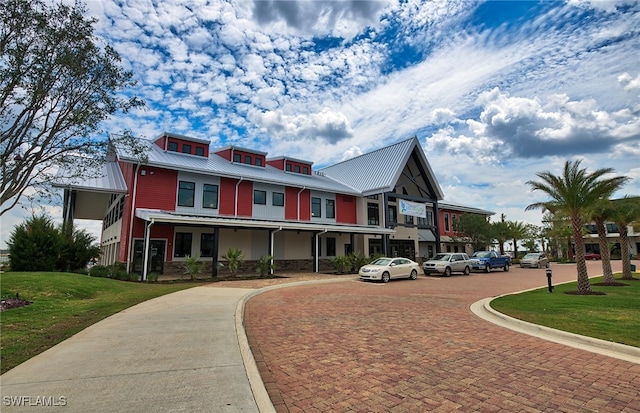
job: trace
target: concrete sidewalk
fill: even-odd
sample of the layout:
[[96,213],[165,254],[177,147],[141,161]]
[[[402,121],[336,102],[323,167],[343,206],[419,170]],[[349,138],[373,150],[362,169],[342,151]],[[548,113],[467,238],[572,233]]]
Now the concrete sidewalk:
[[237,304],[252,289],[196,287],[147,301],[116,314],[90,327],[0,376],[3,412],[41,411],[90,412],[251,412],[259,412],[244,366],[236,330],[235,316]]

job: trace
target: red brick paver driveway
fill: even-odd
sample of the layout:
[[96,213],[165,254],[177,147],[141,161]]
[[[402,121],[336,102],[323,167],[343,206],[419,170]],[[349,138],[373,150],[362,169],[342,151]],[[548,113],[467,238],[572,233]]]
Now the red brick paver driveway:
[[[640,365],[564,346],[496,326],[477,317],[469,309],[470,304],[482,298],[547,284],[544,270],[512,268],[510,272],[474,273],[470,276],[454,276],[450,278],[420,277],[417,281],[401,280],[380,284],[351,280],[278,289],[259,294],[247,302],[245,309],[245,326],[250,345],[269,395],[278,412],[520,412],[640,412]],[[553,265],[554,283],[576,279],[575,267],[571,265]],[[589,263],[590,274],[601,273],[600,262]]]

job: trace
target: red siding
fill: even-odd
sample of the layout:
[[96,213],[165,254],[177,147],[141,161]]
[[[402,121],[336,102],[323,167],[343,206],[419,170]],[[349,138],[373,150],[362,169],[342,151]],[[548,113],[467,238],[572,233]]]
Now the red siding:
[[[143,165],[138,172],[138,179],[136,201],[136,208],[150,208],[170,211],[174,211],[176,206],[177,188],[177,171],[149,167]],[[143,170],[145,174],[142,176]]]
[[238,188],[238,216],[245,216],[252,217],[253,193],[253,183],[250,181],[242,181]]
[[284,170],[284,159],[279,159],[277,160],[271,160],[267,161],[267,164],[272,166],[278,169],[283,170]]
[[231,161],[231,149],[226,149],[215,152],[213,152],[217,155],[229,161]]
[[342,223],[357,224],[357,214],[355,198],[353,196],[336,194],[336,222]]
[[298,202],[297,195],[300,189],[291,187],[285,187],[285,220],[298,220],[297,212],[298,214]]
[[118,255],[118,260],[122,262],[126,262],[129,254],[127,253],[129,246],[128,240],[129,232],[129,228],[131,213],[133,186],[133,182],[135,170],[135,166],[132,164],[119,161],[118,163],[122,172],[125,181],[127,186],[127,193],[129,195],[125,198],[120,239],[120,249]]
[[[177,152],[182,153],[186,153],[196,155],[196,147],[202,148],[203,152],[203,155],[197,155],[199,156],[208,157],[209,148],[207,144],[203,144],[198,142],[172,137],[167,137],[163,136],[153,141],[156,145],[165,150],[169,150],[169,143],[177,143]],[[184,145],[190,145],[190,150],[185,152],[183,149]]]
[[310,190],[304,190],[300,195],[300,220],[310,221],[311,217],[311,194]]
[[232,179],[228,178],[221,178],[220,180],[219,211],[220,215],[229,215],[233,216],[235,213],[235,191],[237,180]]

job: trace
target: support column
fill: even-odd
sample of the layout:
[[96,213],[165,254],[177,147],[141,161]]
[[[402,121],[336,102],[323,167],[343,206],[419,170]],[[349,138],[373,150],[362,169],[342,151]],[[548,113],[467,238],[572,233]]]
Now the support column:
[[214,227],[213,237],[212,258],[212,278],[218,277],[218,268],[219,238],[219,227]]

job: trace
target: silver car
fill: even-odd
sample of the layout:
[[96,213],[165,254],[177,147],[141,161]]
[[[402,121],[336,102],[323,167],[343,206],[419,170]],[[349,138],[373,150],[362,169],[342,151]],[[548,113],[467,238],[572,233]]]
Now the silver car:
[[534,268],[540,268],[547,267],[549,263],[549,260],[545,253],[528,253],[521,259],[520,263],[520,267],[523,268],[527,267]]
[[473,262],[465,253],[440,253],[437,254],[429,260],[423,263],[423,271],[427,276],[433,273],[443,274],[445,276],[449,277],[454,272],[459,272],[469,276]]
[[404,258],[387,258],[383,257],[378,259],[371,263],[360,268],[359,273],[360,279],[367,280],[380,280],[385,283],[394,278],[408,278],[414,280],[418,278],[419,265],[417,262]]

